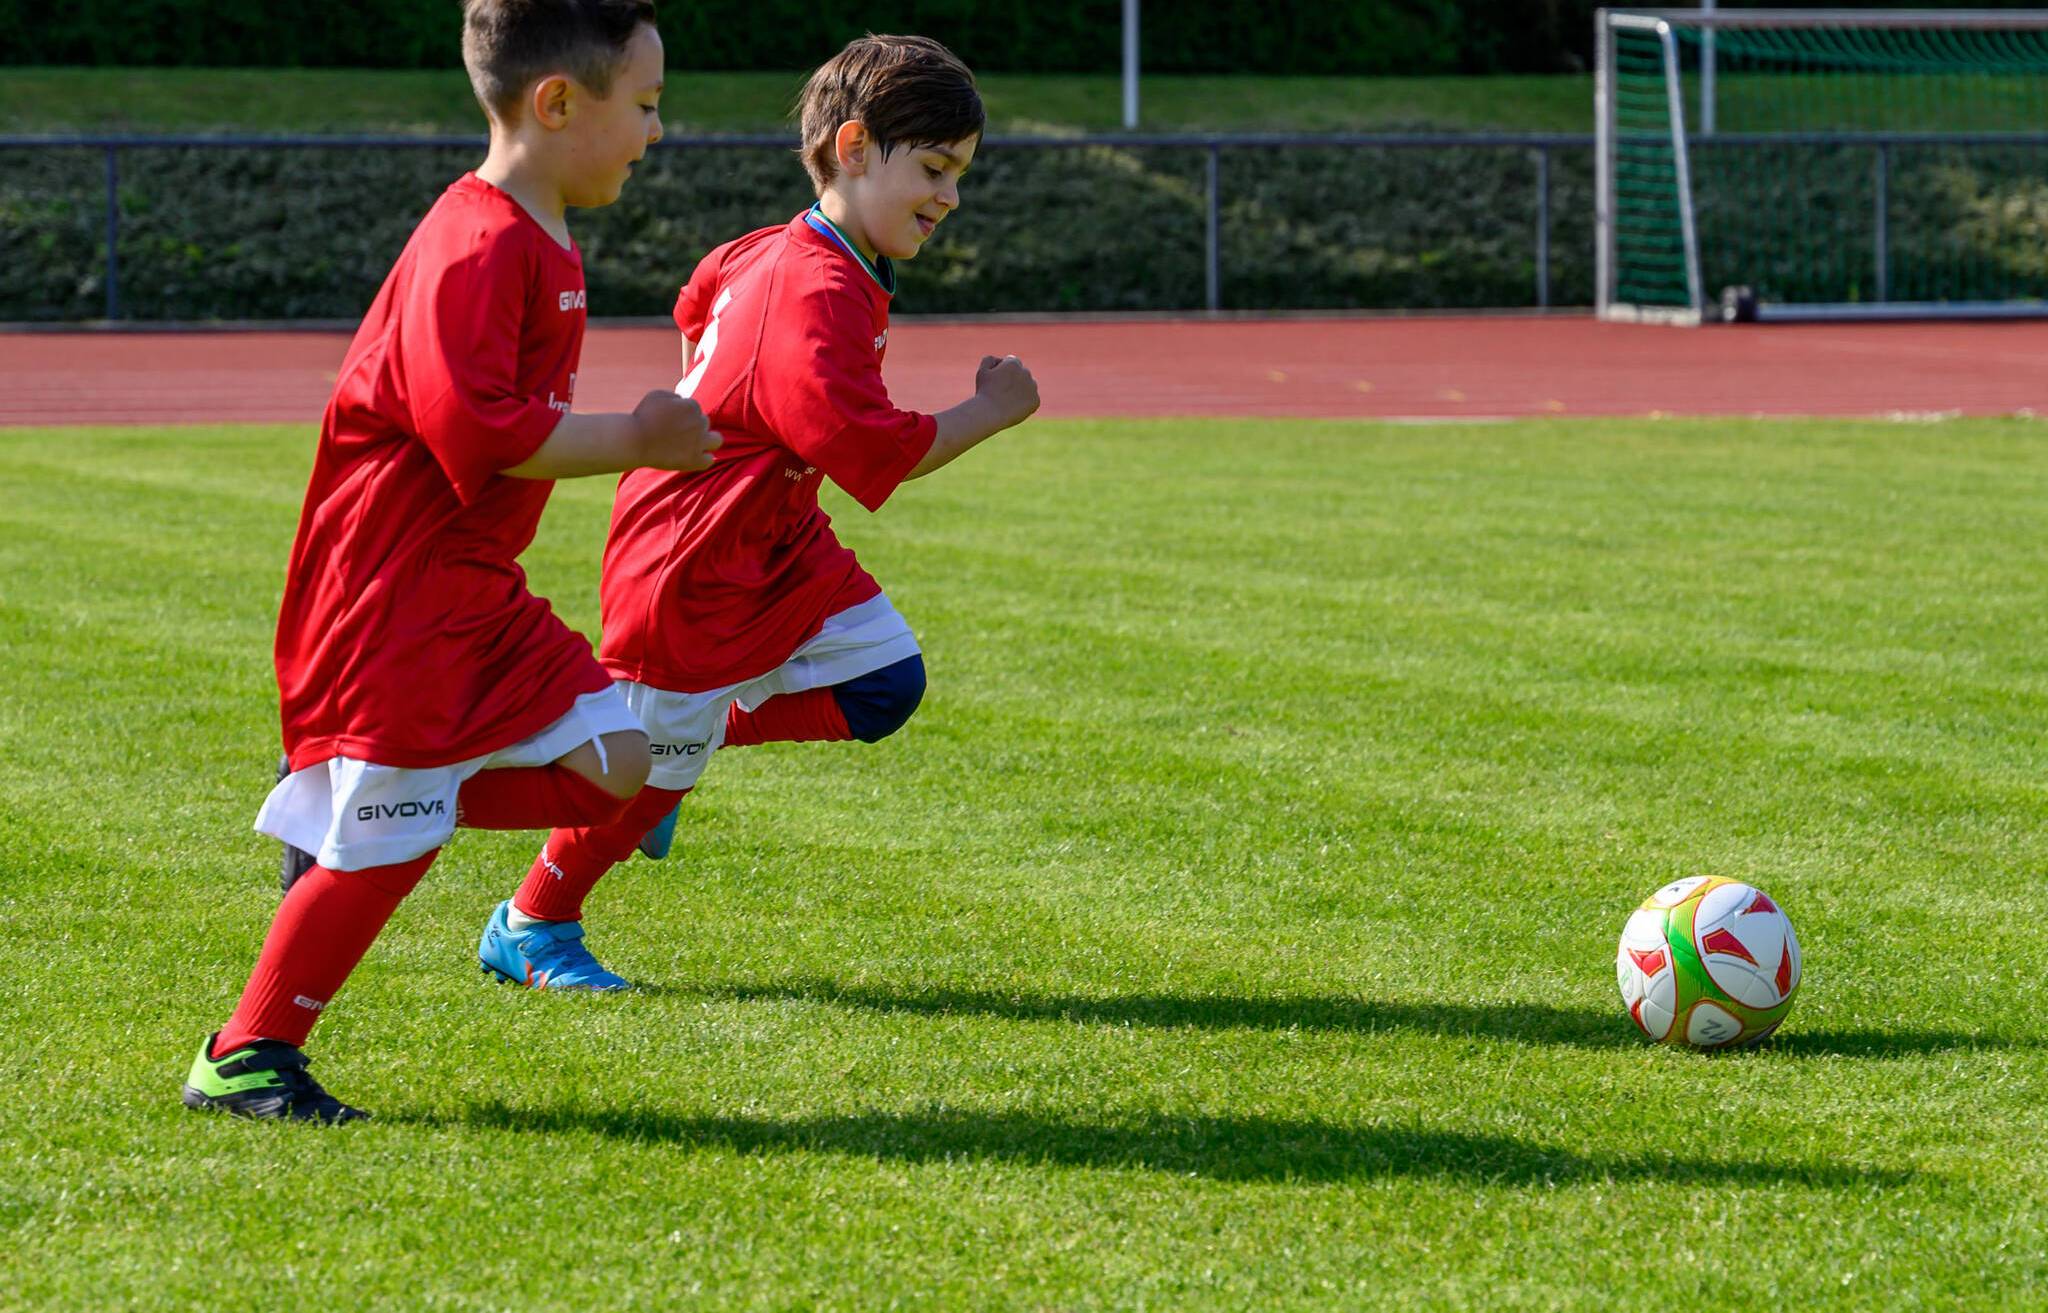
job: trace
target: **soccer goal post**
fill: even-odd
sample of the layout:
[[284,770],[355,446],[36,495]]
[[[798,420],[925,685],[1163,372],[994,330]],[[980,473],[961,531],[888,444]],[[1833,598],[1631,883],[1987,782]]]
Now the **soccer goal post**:
[[1601,318],[1693,324],[1709,320],[2048,316],[2048,10],[1602,10],[1596,15],[1596,305]]

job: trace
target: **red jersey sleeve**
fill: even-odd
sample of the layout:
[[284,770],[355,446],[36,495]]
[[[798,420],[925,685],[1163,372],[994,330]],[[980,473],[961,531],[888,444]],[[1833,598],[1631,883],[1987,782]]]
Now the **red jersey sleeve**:
[[891,403],[882,379],[874,310],[860,291],[826,281],[795,292],[792,304],[779,311],[758,346],[753,399],[766,428],[870,511],[877,510],[928,452],[935,436],[936,420],[930,415],[898,409]]
[[694,343],[700,341],[709,319],[724,256],[730,244],[715,249],[698,263],[691,277],[680,291],[673,314],[674,321],[684,338]]
[[415,303],[407,310],[404,362],[415,432],[424,441],[464,504],[473,502],[493,476],[528,459],[542,446],[568,408],[569,399],[524,395],[517,380],[523,320],[530,312],[535,276],[522,242],[500,235],[415,282]]

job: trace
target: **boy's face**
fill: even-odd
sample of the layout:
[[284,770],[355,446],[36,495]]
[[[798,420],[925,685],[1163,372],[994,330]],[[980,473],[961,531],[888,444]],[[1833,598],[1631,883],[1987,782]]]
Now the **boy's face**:
[[664,53],[659,35],[651,25],[641,24],[629,41],[607,97],[600,98],[581,84],[574,85],[575,108],[566,125],[563,182],[564,201],[569,206],[590,207],[611,204],[619,195],[632,167],[663,134],[658,109],[664,74]]
[[939,145],[897,145],[883,158],[863,131],[859,134],[865,146],[858,161],[841,156],[841,172],[829,186],[841,191],[854,226],[876,253],[894,260],[911,260],[937,227],[960,204],[959,180],[974,158],[978,137]]

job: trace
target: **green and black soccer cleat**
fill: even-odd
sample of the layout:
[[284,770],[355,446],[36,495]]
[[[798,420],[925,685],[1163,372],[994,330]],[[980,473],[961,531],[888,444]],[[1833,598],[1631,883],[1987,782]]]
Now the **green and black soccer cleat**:
[[281,1041],[259,1040],[216,1059],[210,1056],[216,1036],[209,1036],[195,1059],[183,1090],[183,1104],[194,1109],[222,1111],[247,1118],[310,1121],[333,1124],[368,1118],[368,1113],[340,1102],[324,1090],[306,1071],[310,1060],[299,1049]]

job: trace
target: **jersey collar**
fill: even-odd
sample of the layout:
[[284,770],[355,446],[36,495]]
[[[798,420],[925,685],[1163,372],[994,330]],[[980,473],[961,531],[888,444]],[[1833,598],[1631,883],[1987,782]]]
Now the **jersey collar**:
[[804,216],[806,224],[838,245],[856,260],[887,296],[894,296],[896,289],[896,276],[892,262],[886,256],[870,261],[838,226],[825,215],[820,202],[814,204]]

